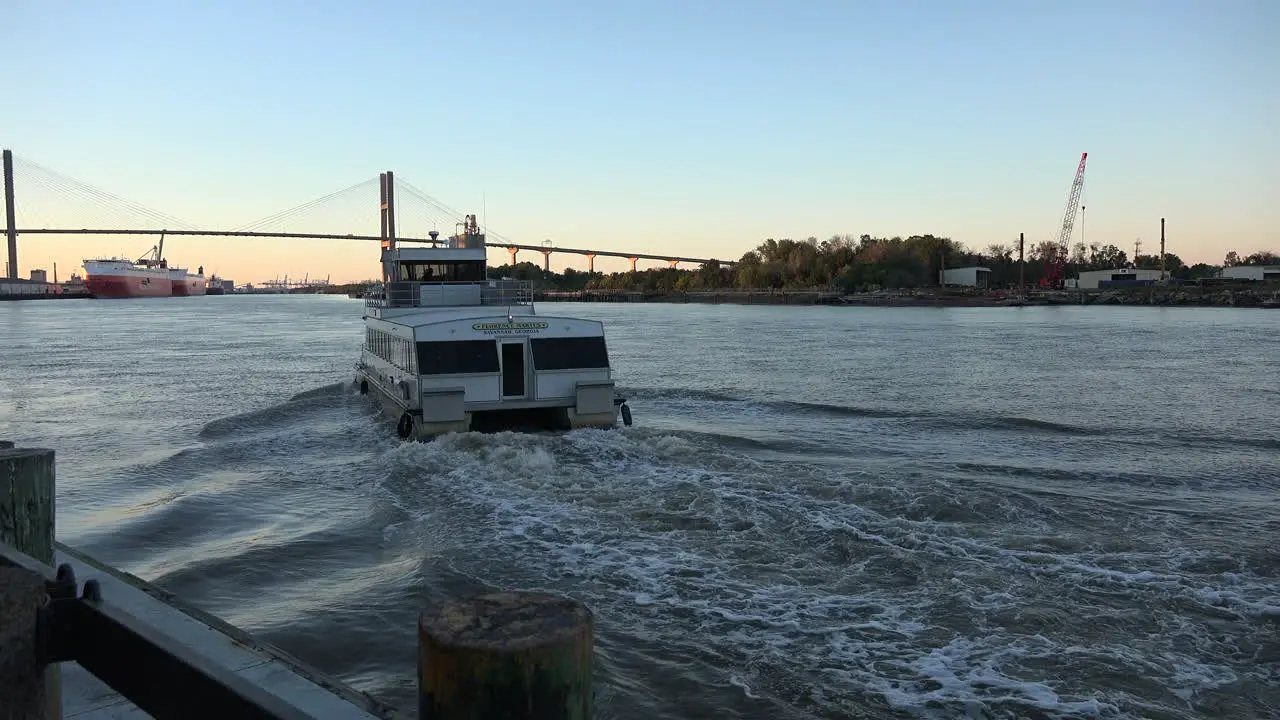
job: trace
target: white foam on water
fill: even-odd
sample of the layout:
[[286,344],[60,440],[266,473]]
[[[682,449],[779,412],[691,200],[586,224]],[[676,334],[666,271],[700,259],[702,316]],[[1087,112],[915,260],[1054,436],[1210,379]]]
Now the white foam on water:
[[1066,701],[1046,683],[1013,679],[1001,669],[1028,657],[1052,657],[1058,649],[1051,646],[1037,647],[1017,643],[994,650],[986,644],[969,639],[958,639],[904,662],[920,679],[909,683],[874,681],[893,708],[922,711],[935,706],[962,707],[968,715],[977,710],[985,714],[1003,706],[1036,709],[1055,716],[1114,717],[1121,715],[1118,706],[1095,699]]
[[[1177,602],[1231,609],[1236,619],[1263,618],[1272,606],[1265,579],[1220,573],[1208,587],[1203,576],[1178,572],[1176,553],[1151,548],[1127,553],[1101,553],[1057,536],[1063,513],[1024,493],[989,491],[917,475],[901,483],[868,482],[868,468],[855,466],[844,472],[742,458],[703,442],[666,433],[632,429],[545,435],[456,435],[398,446],[388,458],[398,486],[388,494],[410,515],[439,518],[441,504],[466,516],[466,524],[449,529],[478,558],[506,558],[509,583],[567,591],[591,604],[603,632],[617,632],[691,658],[712,647],[725,668],[718,681],[751,697],[844,708],[874,699],[908,713],[1040,713],[1049,717],[1137,717],[1145,706],[1177,714],[1199,695],[1241,677],[1229,667],[1229,642],[1212,637],[1203,626],[1162,607]],[[1144,697],[1145,688],[1091,690],[1087,681],[1065,677],[1055,666],[1064,662],[1119,676],[1133,672],[1164,688],[1165,697]],[[1090,613],[1112,631],[1091,636]],[[1136,603],[1152,608],[1145,619],[1130,608]],[[408,492],[410,476],[422,492]]]

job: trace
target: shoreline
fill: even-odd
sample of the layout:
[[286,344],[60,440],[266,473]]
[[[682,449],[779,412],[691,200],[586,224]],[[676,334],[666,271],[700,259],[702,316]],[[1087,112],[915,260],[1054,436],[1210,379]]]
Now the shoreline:
[[1195,288],[1180,286],[1098,290],[1031,291],[1024,297],[997,292],[991,293],[927,290],[847,294],[829,291],[741,290],[678,292],[650,291],[534,291],[534,300],[538,302],[610,302],[633,303],[775,305],[817,305],[859,307],[1006,307],[1107,305],[1165,307],[1280,307],[1280,285],[1269,283],[1261,287]]
[[[976,307],[1092,306],[1099,305],[1165,307],[1223,307],[1280,308],[1280,284],[1268,283],[1264,285],[1202,288],[1182,286],[1095,290],[1031,291],[1024,297],[996,292],[986,293],[955,291],[940,291],[936,288],[912,291],[888,291],[848,294],[832,291],[806,290],[727,290],[680,292],[650,291],[554,291],[534,290],[534,302],[561,303],[581,302],[602,303],[637,303],[831,306],[838,307]],[[62,293],[58,294],[0,294],[0,301],[90,299],[88,293]]]

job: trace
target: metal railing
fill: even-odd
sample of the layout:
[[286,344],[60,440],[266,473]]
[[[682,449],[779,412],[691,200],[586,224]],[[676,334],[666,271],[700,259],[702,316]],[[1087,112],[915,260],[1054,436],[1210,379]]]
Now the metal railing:
[[527,305],[533,302],[531,282],[506,279],[469,282],[422,282],[400,281],[386,283],[380,291],[373,291],[365,299],[366,306],[384,308],[470,306],[478,305],[495,306]]
[[[237,720],[289,720],[318,717],[362,717],[387,720],[409,716],[345,685],[214,617],[188,607],[169,594],[138,579],[125,577],[54,539],[53,501],[56,494],[53,450],[12,448],[14,443],[0,440],[0,515],[14,522],[0,522],[0,718],[62,718],[61,664],[74,663],[155,719],[230,718]],[[594,648],[592,612],[585,605],[566,597],[537,592],[502,591],[448,599],[423,609],[417,620],[417,717],[592,719]],[[262,660],[248,665],[209,650],[223,645],[216,635]],[[85,710],[97,716],[104,700],[127,714],[128,708],[97,692],[89,699],[76,692],[75,706],[87,699],[95,708],[73,707],[77,717]],[[184,632],[177,625],[194,621],[213,634]],[[163,608],[187,615],[185,623],[163,620]],[[280,680],[280,669],[309,684],[308,689]],[[78,581],[76,567],[101,576]],[[343,707],[317,712],[326,699]],[[368,651],[386,653],[383,642]]]
[[23,569],[44,583],[48,601],[37,611],[33,637],[35,670],[54,663],[76,662],[150,715],[158,718],[189,717],[195,708],[204,716],[279,720],[310,717],[305,712],[255,683],[213,663],[196,649],[187,646],[103,598],[97,579],[86,580],[81,593],[70,565],[64,563],[55,570],[0,541],[0,567]]
[[[60,681],[50,682],[46,671],[61,663],[76,663],[151,717],[161,720],[184,718],[234,718],[238,720],[307,720],[317,716],[297,702],[276,693],[267,682],[246,677],[143,617],[111,601],[95,577],[79,582],[69,562],[55,569],[0,540],[0,573],[6,593],[0,626],[7,643],[0,648],[0,717],[62,718]],[[560,720],[592,718],[594,642],[590,609],[567,598],[536,593],[504,592],[451,600],[421,613],[417,622],[418,656],[434,658],[433,664],[419,667],[416,717],[532,717]],[[385,720],[410,716],[360,693],[306,676],[315,672],[293,666],[292,671],[352,706],[353,714]],[[459,617],[470,628],[485,628],[459,638],[454,629]],[[549,667],[545,657],[567,658]],[[432,671],[437,662],[454,672]],[[208,621],[192,618],[218,632]],[[265,662],[276,653],[263,652]]]

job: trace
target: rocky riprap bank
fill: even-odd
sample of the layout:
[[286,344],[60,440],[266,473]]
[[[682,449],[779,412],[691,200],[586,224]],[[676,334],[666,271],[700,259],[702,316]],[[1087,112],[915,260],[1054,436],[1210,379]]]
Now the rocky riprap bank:
[[1230,307],[1280,307],[1280,283],[1267,283],[1267,285],[1222,287],[1160,286],[1087,292],[1082,294],[1082,304],[1105,305],[1211,306]]

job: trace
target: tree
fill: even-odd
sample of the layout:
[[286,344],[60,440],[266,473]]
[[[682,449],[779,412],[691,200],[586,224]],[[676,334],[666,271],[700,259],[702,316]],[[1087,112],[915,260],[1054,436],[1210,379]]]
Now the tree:
[[1197,280],[1206,278],[1217,277],[1221,271],[1220,267],[1210,265],[1203,263],[1198,263],[1189,267],[1183,267],[1174,273],[1174,277],[1183,280]]
[[[1135,258],[1134,267],[1141,269],[1147,269],[1158,270],[1162,268],[1161,256],[1152,254],[1154,255],[1140,255]],[[1164,258],[1163,265],[1164,269],[1172,273],[1185,266],[1183,262],[1175,253],[1166,253]]]
[[1113,244],[1103,246],[1091,245],[1086,269],[1093,270],[1117,269],[1128,266],[1128,259],[1125,252]]
[[1280,256],[1274,253],[1267,251],[1261,251],[1251,254],[1239,262],[1239,264],[1256,266],[1261,265],[1280,265]]

